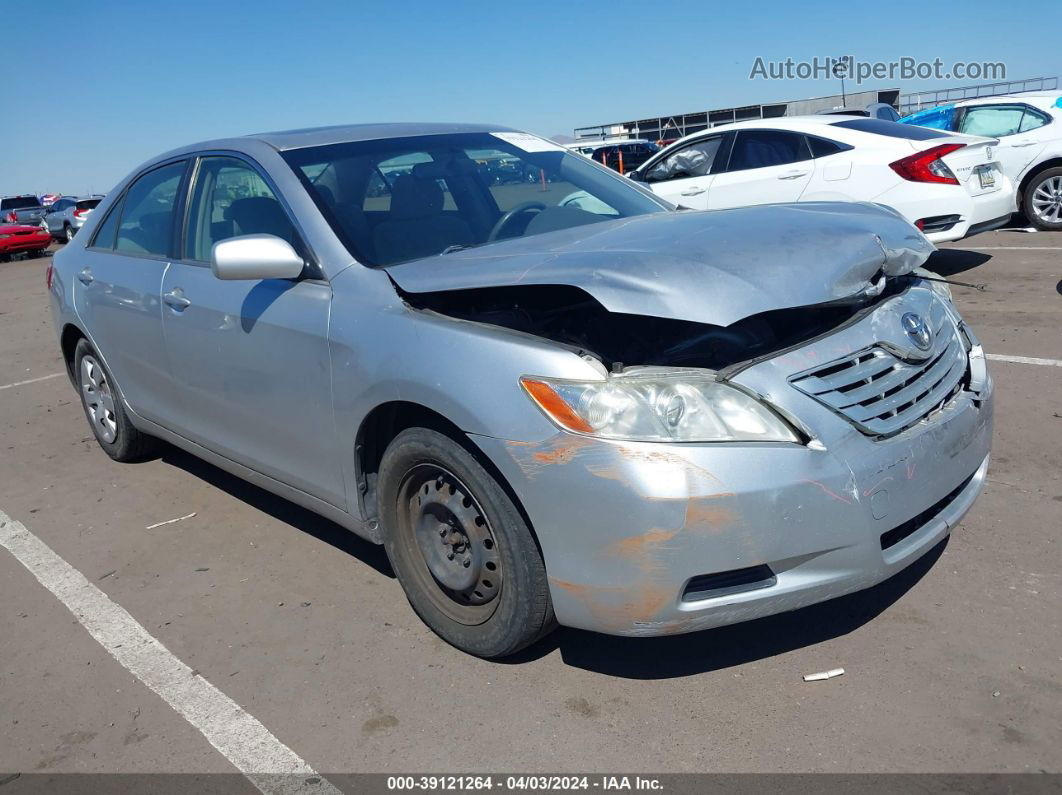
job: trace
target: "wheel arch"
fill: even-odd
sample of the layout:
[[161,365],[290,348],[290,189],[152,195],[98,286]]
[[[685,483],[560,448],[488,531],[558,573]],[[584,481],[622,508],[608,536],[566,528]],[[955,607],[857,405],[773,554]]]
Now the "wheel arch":
[[[391,441],[407,428],[424,427],[441,433],[463,447],[496,481],[516,507],[527,525],[541,554],[541,544],[533,524],[519,497],[501,471],[484,451],[456,424],[439,412],[422,404],[408,401],[394,400],[377,405],[364,417],[355,436],[354,469],[358,503],[362,517],[373,526],[377,526],[379,514],[377,498],[376,479],[384,452]],[[376,529],[378,540],[382,541],[381,531]]]
[[1056,156],[1043,161],[1033,166],[1021,180],[1016,193],[1016,205],[1018,210],[1024,210],[1024,200],[1025,192],[1029,185],[1035,177],[1044,171],[1053,168],[1062,168],[1062,156]]
[[63,328],[60,337],[60,346],[67,373],[72,383],[76,385],[76,375],[74,371],[74,356],[79,339],[87,339],[87,335],[78,327],[72,323],[66,323]]

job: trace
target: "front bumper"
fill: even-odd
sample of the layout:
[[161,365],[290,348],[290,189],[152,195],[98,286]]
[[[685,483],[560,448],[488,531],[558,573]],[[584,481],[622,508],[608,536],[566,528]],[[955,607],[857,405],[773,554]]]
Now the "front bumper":
[[[853,329],[782,358],[759,364],[734,378],[804,423],[818,441],[813,444],[683,444],[619,443],[562,433],[536,443],[475,436],[475,441],[498,466],[519,497],[540,539],[555,611],[560,624],[618,635],[651,635],[693,631],[788,611],[872,586],[906,567],[934,547],[965,515],[982,489],[988,466],[992,428],[992,381],[977,394],[964,390],[926,420],[895,437],[876,441],[787,384],[779,390],[773,369],[792,367],[792,357],[828,359],[840,347],[858,348],[864,343]],[[710,591],[689,587],[709,575],[769,566],[770,581]]]

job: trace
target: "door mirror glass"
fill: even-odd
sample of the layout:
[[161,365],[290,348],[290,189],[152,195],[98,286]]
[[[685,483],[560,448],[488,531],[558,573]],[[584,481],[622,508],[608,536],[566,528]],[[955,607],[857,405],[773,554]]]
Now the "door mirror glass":
[[302,274],[305,264],[290,243],[276,236],[268,234],[251,234],[221,240],[213,245],[211,255],[211,268],[217,278],[225,280],[295,279]]

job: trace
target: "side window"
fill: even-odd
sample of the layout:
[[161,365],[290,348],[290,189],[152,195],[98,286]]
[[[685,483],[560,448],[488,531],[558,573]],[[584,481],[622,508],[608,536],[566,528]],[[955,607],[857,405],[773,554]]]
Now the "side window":
[[1049,118],[1045,114],[1027,107],[1019,127],[1019,132],[1025,132],[1033,130],[1043,126],[1049,122]]
[[115,245],[115,250],[129,253],[164,257],[169,255],[171,249],[172,231],[177,193],[186,165],[185,160],[152,170],[142,176],[128,188],[124,202]]
[[853,148],[827,139],[811,136],[807,136],[807,140],[813,157],[818,158],[824,157]]
[[256,169],[242,160],[228,157],[203,157],[200,162],[190,205],[184,253],[184,259],[209,263],[213,244],[235,236],[253,234],[272,234],[299,248],[293,224],[274,193]]
[[645,173],[646,182],[657,182],[680,178],[698,177],[708,175],[711,171],[723,139],[721,135],[694,142],[660,161]]
[[737,135],[727,170],[731,172],[741,170],[783,165],[811,159],[811,153],[808,149],[804,136],[789,132],[765,130],[740,130]]
[[105,218],[96,231],[90,245],[91,248],[110,249],[114,249],[115,236],[122,207],[122,198],[119,198],[113,205]]
[[959,131],[966,134],[993,137],[998,137],[1016,134],[1019,130],[1024,112],[1024,107],[1020,105],[990,105],[967,108],[961,122]]

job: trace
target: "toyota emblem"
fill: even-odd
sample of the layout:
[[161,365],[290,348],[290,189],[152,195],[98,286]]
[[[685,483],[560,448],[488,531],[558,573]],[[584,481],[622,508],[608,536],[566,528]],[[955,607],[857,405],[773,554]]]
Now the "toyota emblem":
[[932,332],[928,325],[922,317],[913,313],[905,313],[901,318],[901,326],[908,337],[920,351],[927,351],[931,348],[932,342]]

